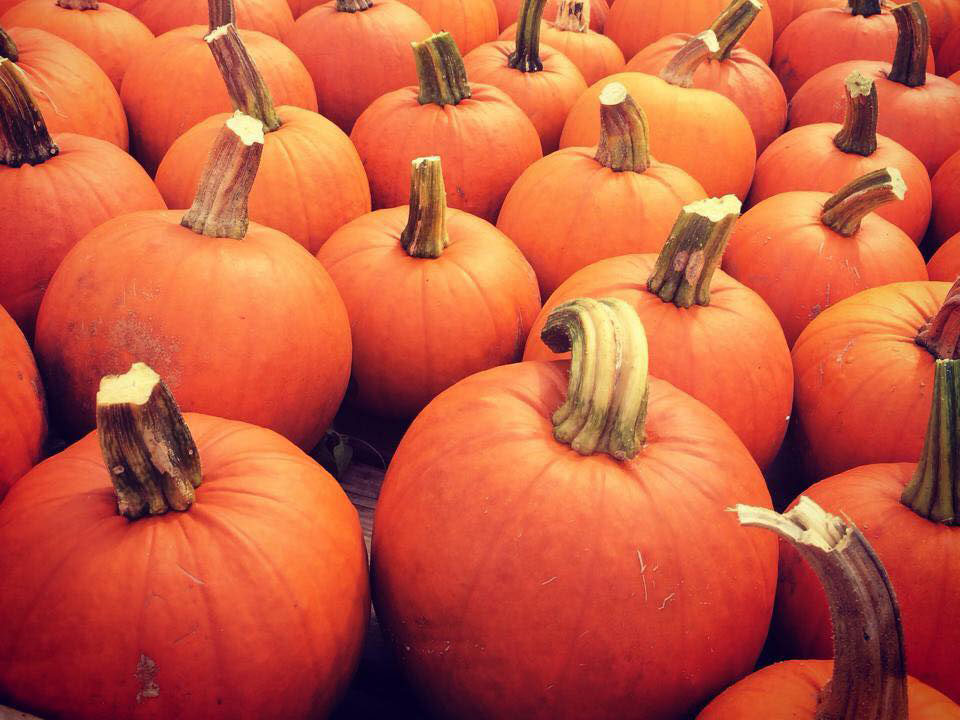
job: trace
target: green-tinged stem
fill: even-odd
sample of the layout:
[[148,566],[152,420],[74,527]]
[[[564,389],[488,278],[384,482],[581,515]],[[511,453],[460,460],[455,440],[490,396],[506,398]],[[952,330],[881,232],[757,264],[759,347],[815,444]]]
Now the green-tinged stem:
[[830,610],[834,639],[834,660],[831,680],[819,692],[815,720],[908,720],[907,677],[900,610],[886,570],[868,542],[856,527],[826,512],[806,496],[801,496],[796,506],[782,515],[765,508],[738,505],[736,509],[741,525],[772,530],[793,545],[818,576],[824,588]]
[[279,128],[281,123],[273,103],[271,94],[262,76],[249,54],[235,26],[230,24],[218,28],[204,38],[214,57],[235,109],[262,122],[267,133]]
[[694,202],[683,207],[656,262],[654,270],[647,282],[647,289],[665,302],[672,302],[678,307],[687,308],[693,305],[708,305],[710,300],[710,287],[713,275],[719,266],[734,224],[740,213],[741,203],[735,195],[727,195],[721,198],[710,198]]
[[882,10],[881,0],[848,0],[848,5],[852,15],[867,17],[880,14]]
[[625,86],[620,83],[614,82],[606,85],[600,95],[600,112],[601,126],[596,158],[597,162],[616,172],[630,171],[642,173],[648,169],[650,162],[647,119],[645,114],[629,94]]
[[888,79],[911,87],[918,87],[924,85],[926,80],[926,62],[929,49],[929,27],[925,12],[919,2],[914,1],[908,4],[898,5],[891,10],[898,26],[898,39],[894,57]]
[[24,164],[37,165],[59,153],[59,148],[50,136],[42,116],[24,81],[24,73],[10,60],[0,57],[0,164],[12,167],[19,167]]
[[618,460],[634,458],[644,444],[648,394],[648,350],[644,329],[635,310],[622,300],[581,298],[561,304],[550,314],[540,336],[549,349],[559,353],[572,351],[567,399],[552,416],[555,438],[584,456],[603,451]]
[[414,159],[412,163],[411,188],[408,221],[401,235],[401,245],[411,257],[422,258],[438,258],[449,243],[445,222],[447,208],[445,187],[443,178],[440,157],[433,156]]
[[847,106],[843,126],[834,138],[834,145],[843,152],[869,156],[877,149],[878,95],[873,81],[854,71],[845,79],[845,86]]
[[543,70],[543,65],[539,55],[541,22],[546,0],[523,0],[520,10],[516,31],[515,49],[508,58],[508,66],[523,72],[537,72]]
[[19,51],[15,43],[8,33],[0,26],[0,57],[16,62],[19,60]]
[[693,37],[681,48],[660,73],[659,77],[670,84],[681,87],[692,87],[694,74],[701,64],[719,50],[719,44],[713,30],[708,30]]
[[716,19],[710,29],[715,33],[719,48],[710,55],[713,60],[722,61],[727,59],[737,43],[750,26],[763,7],[761,0],[733,0]]
[[557,30],[585,33],[590,29],[590,0],[560,0],[556,20],[554,26]]
[[213,32],[219,28],[229,24],[236,24],[236,15],[233,0],[208,0],[209,24],[209,31]]
[[335,8],[339,12],[347,12],[351,13],[364,11],[373,6],[372,0],[336,0]]
[[421,105],[431,103],[442,106],[448,104],[455,105],[471,96],[471,92],[462,58],[454,40],[446,31],[431,36],[422,42],[412,43],[420,90],[418,100]]
[[116,492],[119,513],[132,520],[149,515],[158,515],[171,510],[186,511],[195,501],[195,489],[201,485],[200,457],[190,432],[171,393],[159,375],[144,363],[135,363],[126,374],[103,377],[96,397],[96,415],[99,440],[103,458]]
[[929,350],[937,359],[960,359],[960,278],[958,278],[948,292],[944,301],[938,311],[919,332],[916,339],[917,343]]
[[876,170],[850,182],[835,193],[824,204],[820,220],[837,233],[846,237],[852,237],[859,230],[863,217],[885,203],[903,199],[908,188],[898,169],[892,167]]
[[264,141],[263,125],[258,119],[244,115],[238,111],[225,124],[216,139],[207,160],[193,204],[181,221],[182,225],[201,235],[242,239],[246,234],[248,223],[248,198],[258,169]]

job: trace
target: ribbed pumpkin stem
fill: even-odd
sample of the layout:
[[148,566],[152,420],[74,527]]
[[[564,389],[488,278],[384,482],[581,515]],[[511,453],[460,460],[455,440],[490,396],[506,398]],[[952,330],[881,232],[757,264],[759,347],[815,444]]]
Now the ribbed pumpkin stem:
[[873,81],[854,71],[845,80],[847,106],[843,126],[834,138],[834,143],[837,148],[846,153],[858,154],[866,157],[871,155],[877,148],[878,97],[877,90]]
[[471,92],[462,58],[454,40],[446,31],[431,36],[422,42],[412,43],[420,90],[418,100],[421,105],[432,103],[442,106],[448,104],[456,105],[471,96]]
[[842,187],[824,203],[821,220],[826,225],[836,232],[846,237],[851,237],[859,230],[863,217],[885,203],[903,199],[908,188],[897,168],[884,168],[866,174]]
[[401,244],[411,257],[422,258],[438,258],[449,243],[445,222],[447,209],[445,188],[440,157],[433,156],[414,159],[412,163],[411,188],[408,222],[401,235]]
[[834,634],[834,661],[832,679],[819,692],[815,720],[908,720],[906,664],[900,610],[887,572],[869,543],[856,527],[826,512],[806,496],[801,496],[796,506],[782,515],[766,508],[738,505],[736,509],[740,523],[745,526],[762,528],[775,532],[791,544],[818,575],[827,597]]
[[554,26],[557,30],[585,33],[590,29],[590,0],[560,0],[557,16]]
[[515,48],[508,59],[508,66],[523,72],[537,72],[542,70],[543,66],[539,53],[539,49],[541,22],[546,0],[523,0],[519,14],[516,35]]
[[214,32],[219,28],[229,24],[236,25],[236,15],[233,0],[208,0],[209,22],[209,31]]
[[25,85],[23,72],[9,59],[0,57],[0,164],[12,167],[19,167],[24,164],[37,165],[58,154],[59,149],[50,136],[41,113]]
[[170,391],[156,372],[143,363],[135,363],[125,375],[103,377],[95,400],[98,435],[103,458],[116,492],[119,513],[130,519],[162,514],[170,510],[185,511],[192,505],[195,499],[194,489],[202,484],[199,453],[190,432]]
[[603,451],[618,460],[633,458],[643,446],[648,394],[648,350],[644,329],[635,310],[622,300],[581,298],[561,304],[550,314],[540,336],[549,349],[559,353],[572,351],[567,399],[552,416],[555,438],[584,456]]
[[894,57],[888,79],[912,87],[918,87],[925,84],[926,76],[926,62],[929,49],[929,27],[925,12],[919,2],[914,1],[908,4],[898,5],[891,10],[898,26],[898,39]]
[[216,139],[207,160],[192,207],[183,217],[181,224],[199,234],[213,237],[242,239],[246,234],[248,223],[248,197],[257,173],[264,142],[263,126],[260,121],[237,111],[226,123]]
[[0,57],[8,59],[14,62],[17,62],[19,58],[19,52],[15,43],[6,31],[0,28]]
[[693,86],[693,77],[698,67],[708,58],[719,51],[719,44],[713,30],[708,30],[693,37],[681,48],[660,73],[659,77],[672,85],[689,88]]
[[361,12],[366,10],[373,6],[372,0],[336,0],[336,10],[339,12],[349,12],[347,13]]
[[852,15],[867,17],[880,14],[882,10],[881,0],[848,0],[848,4]]
[[647,119],[645,113],[635,102],[623,84],[614,82],[606,85],[599,96],[601,125],[597,152],[595,158],[599,163],[616,172],[630,171],[642,173],[648,169],[650,162]]
[[693,305],[708,305],[710,300],[710,287],[714,273],[719,266],[734,224],[740,213],[741,203],[735,195],[727,195],[721,198],[710,198],[694,202],[683,207],[656,262],[654,270],[647,282],[647,289],[665,302],[671,302],[684,309]]
[[728,59],[736,44],[747,30],[764,6],[759,0],[733,0],[730,4],[716,19],[710,28],[714,33],[720,47],[709,56],[714,60],[721,61]]
[[948,292],[943,303],[932,319],[919,331],[916,342],[928,350],[939,359],[960,359],[960,278],[958,278]]
[[267,133],[279,128],[281,123],[272,100],[271,94],[262,76],[249,54],[235,26],[230,24],[218,28],[205,37],[225,83],[235,109],[262,122]]

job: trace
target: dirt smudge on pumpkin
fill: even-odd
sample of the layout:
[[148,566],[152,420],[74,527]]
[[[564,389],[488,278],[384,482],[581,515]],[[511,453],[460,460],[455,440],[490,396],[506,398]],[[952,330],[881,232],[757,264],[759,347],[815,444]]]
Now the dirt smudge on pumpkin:
[[135,676],[140,686],[136,699],[137,703],[141,703],[143,699],[155,698],[159,696],[159,687],[155,680],[158,671],[158,667],[154,660],[148,656],[141,653],[137,665]]

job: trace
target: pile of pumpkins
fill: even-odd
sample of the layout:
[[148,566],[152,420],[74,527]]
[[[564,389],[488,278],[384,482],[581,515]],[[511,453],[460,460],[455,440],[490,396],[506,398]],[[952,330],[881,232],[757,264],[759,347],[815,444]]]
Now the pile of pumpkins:
[[[332,713],[358,667],[372,603],[401,671],[432,714],[452,718],[864,718],[884,720],[960,718],[960,147],[960,0],[767,0],[415,0],[0,0],[0,703],[46,718],[320,718]],[[388,469],[376,510],[370,563],[356,512],[338,483],[309,456],[343,404],[409,425]],[[767,640],[786,660],[754,671]],[[55,436],[68,446],[47,458]]]

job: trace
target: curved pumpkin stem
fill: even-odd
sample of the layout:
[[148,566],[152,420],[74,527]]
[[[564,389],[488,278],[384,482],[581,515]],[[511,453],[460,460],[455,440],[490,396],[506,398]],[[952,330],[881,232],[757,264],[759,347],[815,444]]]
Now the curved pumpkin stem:
[[648,397],[648,349],[644,330],[636,311],[622,300],[581,298],[560,305],[551,312],[541,333],[542,340],[554,352],[572,351],[567,399],[552,417],[555,438],[584,456],[603,451],[618,460],[631,459],[642,449]]
[[36,165],[44,162],[59,153],[59,148],[51,138],[39,109],[24,83],[24,73],[10,60],[0,57],[0,164],[12,167],[19,167],[24,164]]
[[236,15],[233,0],[208,0],[209,24],[209,31],[214,32],[219,28],[229,24],[236,25]]
[[846,237],[852,236],[859,230],[863,217],[885,203],[903,199],[908,188],[900,173],[896,168],[884,168],[869,173],[852,181],[840,189],[825,202],[821,216],[821,221],[837,233]]
[[246,234],[248,223],[248,198],[258,169],[264,141],[263,126],[260,121],[237,111],[226,123],[215,141],[205,166],[193,204],[181,221],[182,225],[199,234],[215,237],[242,239]]
[[19,51],[14,41],[4,29],[0,26],[0,57],[11,60],[13,62],[17,62],[19,58]]
[[456,105],[463,100],[471,97],[471,92],[462,58],[454,40],[446,31],[431,36],[422,42],[412,43],[420,90],[418,100],[421,105],[432,103],[442,106],[448,104]]
[[165,513],[170,510],[185,511],[192,505],[195,499],[194,489],[202,484],[199,453],[190,432],[171,393],[159,375],[144,363],[135,363],[125,375],[103,377],[95,400],[98,435],[104,462],[109,471],[117,496],[119,513],[130,519]]
[[556,30],[586,33],[590,27],[590,0],[560,0],[557,16],[554,26]]
[[643,110],[635,102],[623,84],[615,82],[606,85],[600,95],[600,109],[601,125],[599,142],[595,159],[602,165],[616,172],[630,171],[644,173],[650,165],[647,118]]
[[948,292],[944,301],[937,313],[920,331],[915,341],[928,350],[939,359],[960,359],[960,278],[958,278]]
[[372,0],[336,0],[335,8],[339,12],[349,12],[347,13],[361,12],[366,10],[373,6]]
[[898,26],[898,39],[894,57],[888,79],[912,87],[924,86],[926,79],[926,63],[929,46],[929,27],[925,12],[919,2],[915,1],[908,4],[898,5],[891,10]]
[[736,44],[747,30],[764,6],[759,0],[733,0],[730,4],[716,19],[710,27],[717,39],[720,48],[710,54],[711,60],[722,61],[728,59]]
[[708,30],[693,37],[680,49],[659,74],[660,78],[672,85],[688,88],[693,86],[693,77],[697,69],[704,61],[715,53],[719,52],[720,47],[716,36],[712,30]]
[[414,159],[412,163],[411,188],[408,221],[401,235],[401,245],[411,257],[424,258],[438,258],[449,244],[449,239],[445,223],[447,209],[445,188],[440,158],[433,156]]
[[868,542],[856,527],[826,512],[806,496],[801,496],[796,506],[782,515],[766,508],[738,505],[736,509],[741,525],[762,528],[775,532],[794,546],[819,577],[826,593],[834,632],[834,661],[832,679],[820,691],[815,719],[832,720],[839,718],[869,718],[873,720],[907,720],[907,677],[900,610],[886,570]]
[[866,157],[871,155],[877,148],[878,97],[877,90],[873,81],[854,71],[845,79],[845,88],[847,104],[843,126],[834,138],[834,143],[837,148],[846,153],[858,154]]
[[520,11],[516,32],[515,49],[508,58],[508,66],[523,72],[537,72],[543,70],[543,65],[539,55],[541,22],[546,0],[523,0]]
[[665,302],[673,302],[677,307],[686,308],[694,304],[708,306],[710,298],[710,285],[714,274],[720,263],[734,224],[740,213],[741,203],[735,195],[727,195],[721,198],[704,199],[684,206],[666,242],[657,259],[654,270],[647,282],[647,289]]
[[99,9],[99,4],[98,0],[56,0],[56,5],[64,9],[83,10],[95,10]]
[[281,124],[274,105],[271,94],[262,76],[249,54],[236,28],[232,23],[218,28],[204,38],[212,53],[225,83],[235,109],[262,122],[267,133],[279,128]]

